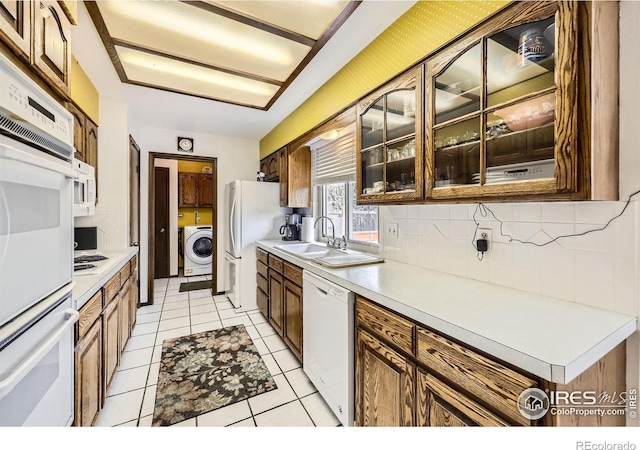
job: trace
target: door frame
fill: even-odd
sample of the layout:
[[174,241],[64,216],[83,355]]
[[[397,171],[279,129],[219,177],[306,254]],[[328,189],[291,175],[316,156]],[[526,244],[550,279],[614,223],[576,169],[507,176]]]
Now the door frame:
[[217,255],[218,249],[217,240],[218,220],[217,211],[218,207],[217,202],[217,186],[218,182],[217,171],[217,158],[204,156],[192,155],[184,155],[169,153],[149,152],[149,171],[148,190],[149,194],[148,209],[148,259],[147,266],[148,270],[147,277],[147,305],[152,305],[154,302],[154,269],[155,247],[155,238],[154,234],[155,226],[155,195],[151,195],[155,190],[155,160],[160,159],[179,160],[209,163],[212,165],[212,172],[214,181],[212,184],[212,193],[213,203],[211,208],[212,214],[212,224],[214,227],[214,233],[212,233],[212,239],[215,257],[212,258],[212,287],[216,290],[217,282]]

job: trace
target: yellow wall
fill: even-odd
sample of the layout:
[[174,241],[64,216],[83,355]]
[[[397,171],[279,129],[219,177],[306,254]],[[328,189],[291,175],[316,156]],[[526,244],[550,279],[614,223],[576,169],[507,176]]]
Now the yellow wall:
[[99,93],[75,58],[72,56],[70,80],[71,79],[70,94],[72,101],[97,125],[99,125]]
[[502,0],[492,1],[419,1],[348,63],[293,112],[265,136],[260,143],[260,158],[264,157],[302,135],[409,67],[421,60],[427,55],[511,2]]
[[[197,210],[200,219],[197,223],[197,225],[213,225],[213,219],[211,208],[178,208],[178,215],[183,214],[183,217],[178,216],[178,227],[180,228],[186,226],[196,225],[194,212]],[[178,172],[202,173],[202,168],[206,166],[208,167],[212,167],[211,163],[204,163],[192,161],[186,161],[178,160]]]

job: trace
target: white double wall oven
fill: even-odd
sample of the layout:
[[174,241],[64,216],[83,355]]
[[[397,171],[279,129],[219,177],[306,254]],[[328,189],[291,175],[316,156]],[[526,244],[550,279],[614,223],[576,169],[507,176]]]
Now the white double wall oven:
[[64,108],[0,54],[0,426],[69,426],[73,420],[74,387],[73,380],[74,333],[73,326],[78,317],[72,298],[73,276],[73,183],[76,173],[73,169],[73,118]]

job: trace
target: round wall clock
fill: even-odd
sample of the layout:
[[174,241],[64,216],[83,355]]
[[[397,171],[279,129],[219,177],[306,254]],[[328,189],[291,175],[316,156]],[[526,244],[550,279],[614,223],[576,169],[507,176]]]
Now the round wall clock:
[[193,138],[182,137],[178,137],[178,151],[191,152],[193,152]]

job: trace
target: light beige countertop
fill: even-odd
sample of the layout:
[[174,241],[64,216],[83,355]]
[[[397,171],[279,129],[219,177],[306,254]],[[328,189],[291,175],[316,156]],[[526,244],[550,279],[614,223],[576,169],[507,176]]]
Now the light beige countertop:
[[341,269],[328,269],[318,264],[298,258],[275,247],[283,241],[258,241],[257,246],[285,260],[442,333],[551,382],[563,384],[568,383],[636,331],[638,318],[587,306],[391,261],[382,263]]
[[101,266],[100,273],[91,275],[82,275],[74,274],[73,281],[74,281],[73,296],[74,305],[76,310],[80,310],[85,303],[112,277],[123,267],[126,262],[139,252],[139,247],[128,247],[128,248],[105,250],[101,253],[108,255],[109,259]]

